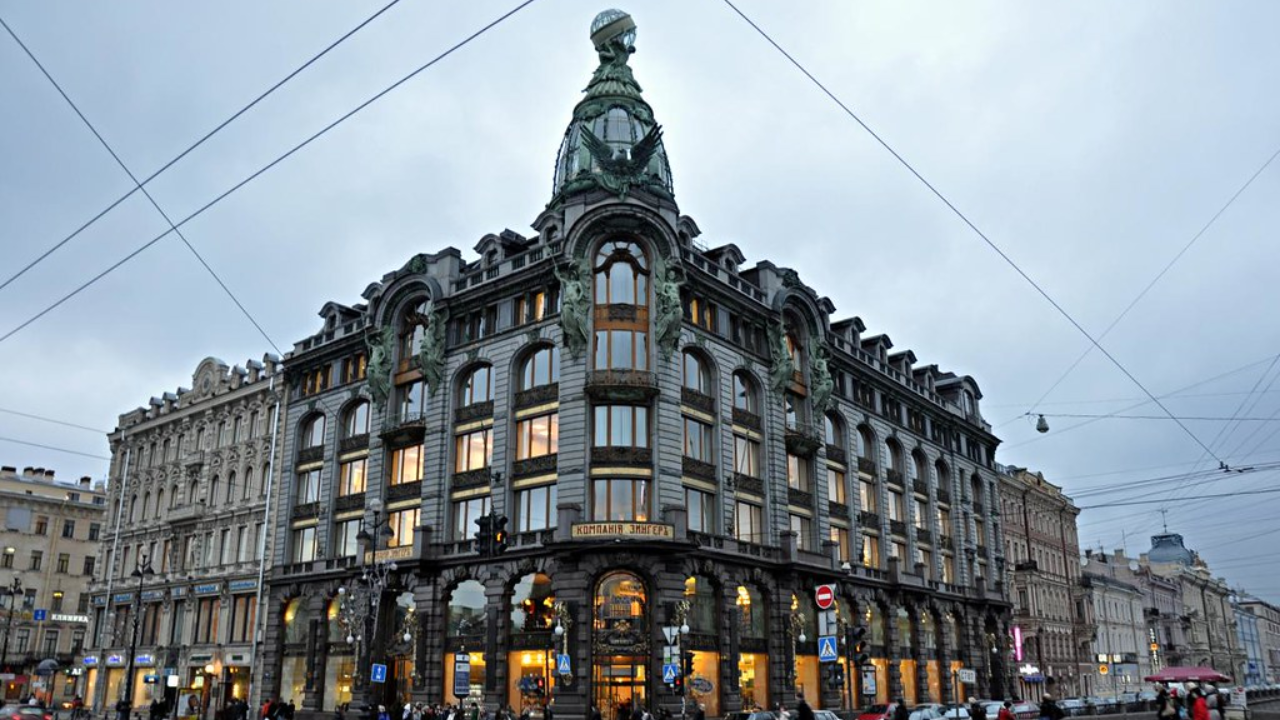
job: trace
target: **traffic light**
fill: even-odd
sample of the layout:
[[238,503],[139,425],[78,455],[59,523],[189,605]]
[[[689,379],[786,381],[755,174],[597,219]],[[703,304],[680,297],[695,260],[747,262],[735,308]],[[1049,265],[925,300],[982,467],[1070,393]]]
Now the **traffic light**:
[[682,654],[681,663],[681,677],[692,677],[694,670],[694,666],[695,652],[686,649]]
[[850,645],[854,663],[858,666],[865,665],[869,660],[869,655],[866,651],[867,647],[865,640],[866,628],[861,626],[856,626],[850,630]]
[[827,666],[826,679],[828,688],[832,690],[838,690],[842,687],[844,682],[843,667],[837,663],[829,663]]
[[506,529],[508,522],[508,518],[504,515],[492,516],[492,554],[501,554],[506,552],[508,548],[509,535]]
[[541,696],[545,695],[546,685],[546,679],[542,676],[535,676],[535,680],[534,682],[536,695]]
[[492,524],[493,518],[487,514],[476,518],[474,522],[478,527],[478,531],[475,536],[476,540],[476,548],[478,553],[483,556],[488,556],[493,554],[493,539]]
[[685,691],[685,680],[683,676],[677,676],[672,683],[672,689],[675,694],[680,695],[684,695]]

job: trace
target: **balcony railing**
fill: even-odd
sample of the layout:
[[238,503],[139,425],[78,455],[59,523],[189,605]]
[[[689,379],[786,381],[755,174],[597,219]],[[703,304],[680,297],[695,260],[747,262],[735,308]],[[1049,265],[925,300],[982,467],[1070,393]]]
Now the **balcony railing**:
[[814,503],[814,493],[794,488],[788,488],[788,503],[795,506],[808,508],[812,508]]
[[536,457],[513,461],[512,467],[512,476],[518,478],[557,472],[558,454],[549,454]]
[[879,529],[880,525],[880,516],[875,512],[863,510],[858,513],[858,523],[865,528],[868,527],[876,529]]
[[732,421],[734,424],[757,430],[761,429],[761,416],[736,407],[732,411]]
[[734,473],[733,480],[734,485],[738,491],[763,496],[764,492],[764,488],[763,479],[738,473]]
[[937,499],[940,504],[951,504],[951,496],[949,491],[945,488],[939,487],[937,491]]
[[874,476],[876,473],[876,464],[868,458],[862,457],[858,457],[857,464],[859,472]]
[[928,483],[918,478],[912,479],[912,490],[917,494],[927,496],[928,494]]
[[904,522],[899,520],[894,520],[890,519],[890,531],[892,534],[906,536],[906,526]]
[[385,421],[381,435],[385,443],[395,445],[408,444],[414,442],[420,442],[425,434],[426,418],[424,413],[419,411],[389,413]]
[[831,444],[826,444],[826,456],[829,461],[838,463],[843,465],[847,463],[847,455],[845,449]]
[[559,383],[552,383],[517,392],[514,399],[514,408],[518,410],[559,401]]
[[889,469],[886,474],[887,481],[891,484],[896,485],[900,487],[904,487],[904,478],[901,471],[894,469]]
[[597,370],[590,373],[587,384],[587,392],[594,400],[622,402],[646,402],[658,394],[656,377],[651,372],[632,370]]
[[831,501],[829,504],[829,515],[834,518],[847,519],[849,518],[849,507],[847,504]]
[[302,465],[320,461],[324,458],[324,449],[323,445],[318,445],[301,449],[298,453],[297,464]]
[[932,543],[932,535],[931,530],[924,528],[917,528],[916,531],[917,540],[922,543]]
[[716,466],[712,463],[685,456],[682,459],[682,472],[687,476],[713,481],[714,482],[716,478]]
[[705,413],[712,414],[715,412],[715,399],[711,396],[697,391],[687,387],[681,387],[681,402],[685,405]]

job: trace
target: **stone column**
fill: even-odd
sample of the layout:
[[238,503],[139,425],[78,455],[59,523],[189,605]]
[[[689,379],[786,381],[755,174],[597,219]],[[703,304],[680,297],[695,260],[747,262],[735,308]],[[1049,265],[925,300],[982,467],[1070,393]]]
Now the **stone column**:
[[888,658],[888,675],[890,701],[902,696],[904,691],[902,683],[901,670],[902,651],[901,644],[902,640],[898,627],[897,606],[883,608],[885,623],[886,654]]
[[929,687],[928,664],[931,659],[925,645],[922,635],[923,624],[920,619],[930,611],[926,608],[917,608],[912,618],[914,626],[912,651],[916,664],[917,703],[924,702],[928,694]]
[[509,634],[506,627],[508,623],[503,621],[504,616],[508,617],[505,588],[501,577],[490,578],[484,589],[487,601],[486,614],[486,629],[484,654],[486,666],[484,694],[486,707],[500,707],[506,704],[506,691],[508,670],[507,651],[509,644]]
[[[303,600],[307,603],[310,618],[308,632],[306,664],[306,679],[301,709],[308,711],[320,711],[323,701],[327,659],[327,635],[325,599],[321,593],[315,593]],[[362,670],[357,665],[357,672]]]
[[414,591],[416,611],[418,615],[422,637],[418,644],[422,659],[421,667],[415,667],[415,672],[418,676],[414,688],[414,700],[429,703],[443,703],[451,700],[444,695],[444,675],[443,658],[445,649],[446,621],[446,606],[441,578],[436,577],[418,584]]

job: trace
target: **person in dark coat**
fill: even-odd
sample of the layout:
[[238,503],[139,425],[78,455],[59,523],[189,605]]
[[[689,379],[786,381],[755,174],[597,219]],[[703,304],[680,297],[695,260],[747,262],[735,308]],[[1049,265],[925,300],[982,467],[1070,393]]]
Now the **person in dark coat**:
[[814,712],[805,699],[803,695],[798,695],[797,716],[797,720],[817,720]]
[[893,712],[892,720],[909,720],[910,716],[910,713],[903,698],[900,697],[895,700],[895,708]]
[[1066,715],[1056,703],[1050,694],[1044,694],[1039,710],[1041,720],[1061,720]]

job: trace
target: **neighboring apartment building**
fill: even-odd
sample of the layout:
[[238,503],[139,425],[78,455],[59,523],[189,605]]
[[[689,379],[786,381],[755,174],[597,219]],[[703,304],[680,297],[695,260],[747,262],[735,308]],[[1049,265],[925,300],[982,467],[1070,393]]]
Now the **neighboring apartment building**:
[[[84,477],[75,482],[56,481],[53,469],[0,467],[0,514],[5,519],[0,534],[0,605],[4,608],[0,631],[3,635],[3,671],[15,677],[1,681],[5,700],[16,700],[31,693],[54,703],[69,701],[83,691],[83,655],[88,629],[89,582],[95,573],[100,536],[104,523],[106,500],[102,485]],[[58,671],[46,676],[36,675],[37,667],[46,660],[56,660]]]
[[[295,701],[304,717],[328,716],[341,704],[483,701],[486,707],[539,705],[553,692],[557,715],[584,718],[593,704],[609,719],[637,704],[679,712],[680,700],[664,683],[663,626],[689,626],[682,648],[695,653],[688,691],[714,717],[752,705],[792,704],[801,690],[815,706],[835,708],[901,696],[913,703],[1009,693],[1009,607],[1001,579],[1005,559],[991,428],[981,415],[976,381],[923,364],[853,318],[833,319],[834,305],[790,271],[763,260],[749,269],[733,244],[709,250],[694,242],[701,230],[673,201],[670,170],[652,113],[631,76],[629,17],[608,10],[592,28],[600,63],[566,133],[555,173],[554,196],[527,238],[509,230],[480,239],[474,263],[452,248],[420,255],[376,281],[344,277],[348,288],[364,288],[362,304],[325,304],[323,327],[289,353],[282,461],[263,687],[265,694]],[[815,587],[834,583],[841,626],[865,625],[872,670],[831,682],[821,662]],[[498,557],[480,555],[476,519],[506,518],[511,549]],[[388,592],[375,621],[362,621],[364,577]],[[975,670],[976,684],[959,688],[960,669]]]
[[1271,683],[1280,682],[1280,608],[1250,595],[1239,598],[1238,605],[1258,617],[1258,628],[1264,661],[1266,682]]
[[1116,696],[1121,693],[1134,692],[1146,688],[1143,678],[1151,673],[1147,623],[1144,611],[1143,592],[1135,581],[1142,568],[1137,561],[1125,557],[1123,552],[1108,554],[1085,551],[1081,584],[1085,591],[1083,610],[1090,623],[1096,626],[1090,657],[1094,663],[1093,672],[1084,676],[1086,695]]
[[1000,472],[1001,514],[1003,518],[1007,579],[1014,608],[1014,659],[1018,667],[1019,697],[1034,698],[1048,691],[1060,696],[1085,695],[1083,676],[1092,672],[1095,664],[1090,648],[1095,627],[1083,618],[1080,553],[1076,521],[1080,511],[1061,488],[1045,480],[1042,474],[1009,466]]
[[1179,655],[1185,665],[1208,666],[1233,677],[1244,677],[1247,669],[1245,655],[1239,643],[1231,601],[1232,592],[1224,579],[1214,578],[1204,561],[1185,547],[1181,534],[1165,532],[1152,537],[1152,548],[1141,557],[1142,564],[1150,567],[1152,572],[1178,584],[1182,603],[1181,622],[1186,643]]
[[[271,475],[272,432],[280,387],[271,387],[280,370],[277,357],[234,367],[207,357],[194,371],[192,387],[153,397],[147,405],[121,415],[117,429],[109,436],[112,448],[109,487],[110,516],[103,534],[97,579],[93,586],[93,649],[87,658],[89,697],[97,709],[110,707],[125,694],[127,668],[134,667],[132,704],[144,706],[157,696],[173,702],[180,694],[198,696],[207,706],[221,707],[230,696],[247,697],[255,655],[260,559],[267,536],[263,525]],[[129,654],[136,637],[137,652]]]

